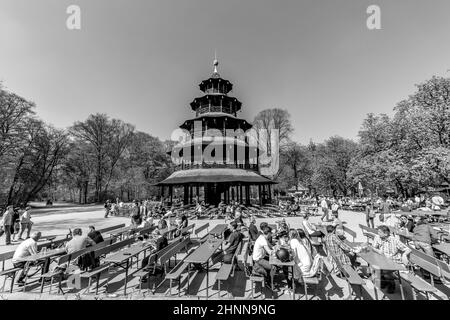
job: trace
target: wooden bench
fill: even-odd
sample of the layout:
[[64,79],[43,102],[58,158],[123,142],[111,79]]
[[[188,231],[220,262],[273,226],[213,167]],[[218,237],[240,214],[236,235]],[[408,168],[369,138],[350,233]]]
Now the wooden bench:
[[351,265],[345,265],[341,267],[349,287],[350,293],[350,295],[355,297],[356,300],[358,297],[355,292],[353,288],[355,286],[359,288],[359,299],[363,298],[362,297],[362,288],[365,284],[365,282]]
[[409,258],[411,264],[418,266],[422,270],[429,272],[431,284],[416,275],[412,274],[401,274],[402,278],[409,282],[413,290],[413,296],[416,300],[416,294],[414,290],[425,293],[428,300],[429,298],[429,293],[436,294],[437,290],[434,283],[434,276],[440,279],[442,278],[441,269],[438,263],[437,259],[422,252],[410,247],[411,251]]
[[340,274],[344,277],[348,285],[349,289],[350,297],[354,297],[356,300],[358,297],[354,289],[355,286],[359,288],[359,300],[362,298],[362,287],[366,284],[364,280],[360,277],[356,270],[350,265],[342,265],[335,255],[331,251],[327,250],[329,253]]
[[[126,246],[133,244],[137,240],[134,238],[129,238],[122,241],[118,242],[96,249],[94,245],[91,249],[86,247],[86,251],[84,254],[88,253],[93,252],[93,255],[96,259],[118,250]],[[96,294],[98,293],[98,289],[100,278],[102,273],[109,270],[110,265],[111,264],[107,263],[93,269],[80,273],[80,278],[87,278],[89,282],[86,293],[90,293],[91,282],[93,277],[96,277]]]
[[13,267],[5,270],[5,262],[13,258],[15,251],[12,251],[0,254],[0,260],[2,263],[2,271],[0,272],[0,276],[4,276],[4,279],[2,287],[2,292],[4,292],[5,285],[8,278],[12,278],[11,279],[10,293],[12,293],[14,284],[14,282],[17,272],[18,272],[23,269],[21,268],[17,268]]
[[48,272],[41,275],[41,286],[40,290],[41,294],[43,293],[45,281],[48,279],[52,280],[51,281],[49,289],[49,294],[51,294],[52,284],[53,286],[53,280],[55,277],[59,277],[58,289],[58,293],[61,292],[64,294],[64,292],[62,289],[61,285],[63,278],[66,273],[66,271],[62,269],[57,269],[58,267],[62,268],[65,264],[69,264],[71,260],[71,255],[73,254],[66,254],[64,255],[59,257],[56,261],[56,266],[55,270],[51,271]]
[[[56,259],[56,267],[64,267],[65,264],[69,265],[79,258],[86,254],[105,248],[113,244],[115,240],[114,238],[108,238],[103,241],[97,244],[75,252],[61,256]],[[63,269],[59,269],[59,270],[55,268],[56,270],[48,272],[42,275],[41,276],[41,293],[43,292],[45,280],[50,279],[51,281],[49,291],[50,294],[51,292],[54,277],[59,277],[59,282],[58,284],[59,288],[58,292],[65,294],[61,287],[64,276],[74,274],[71,272]]]
[[99,231],[101,233],[105,233],[113,230],[125,227],[125,224],[121,224],[113,226],[100,229],[96,230]]
[[196,224],[192,224],[180,230],[180,235],[186,237],[187,235],[189,238],[194,229],[195,225]]
[[[196,240],[202,243],[208,239],[209,235],[209,228],[210,224],[208,222],[200,227],[194,230],[194,234],[196,238]],[[200,233],[205,230],[206,230],[206,234],[202,237],[199,236]]]
[[140,292],[142,289],[142,279],[146,276],[148,277],[156,275],[156,271],[158,259],[160,257],[170,250],[182,241],[183,241],[183,237],[179,237],[173,240],[165,247],[158,251],[154,253],[150,254],[148,262],[146,266],[144,266],[136,272],[133,275],[139,277],[140,287]]
[[344,225],[342,227],[343,231],[350,235],[352,238],[352,242],[355,242],[355,238],[357,237],[357,233]]
[[[230,276],[234,275],[234,270],[236,266],[237,262],[237,257],[241,252],[241,250],[243,246],[243,242],[241,241],[235,251],[233,255],[231,263],[227,264],[226,263],[222,263],[222,264],[216,275],[216,278],[215,278],[218,283],[218,293],[219,299],[221,296],[221,281],[227,281]],[[228,290],[229,295],[230,294],[230,290]]]
[[359,223],[359,227],[360,227],[362,231],[364,236],[367,238],[367,242],[370,242],[369,239],[372,241],[373,241],[375,237],[378,233],[377,229],[373,229],[360,224]]
[[247,250],[244,257],[243,258],[244,270],[246,277],[248,277],[251,283],[251,299],[255,299],[254,298],[255,283],[261,283],[261,298],[265,300],[265,296],[263,292],[264,290],[265,284],[265,280],[264,276],[254,275],[252,271],[253,265],[253,260],[252,255],[250,255],[248,250]]
[[[100,266],[89,271],[86,271],[80,274],[80,278],[87,278],[88,280],[88,285],[86,290],[85,293],[90,293],[91,283],[93,277],[96,277],[96,289],[95,293],[97,296],[98,292],[100,278],[102,273],[106,271],[109,272],[109,270],[110,264],[104,264]],[[105,285],[108,286],[108,283]]]
[[[179,288],[178,295],[180,295],[180,284],[181,276],[188,267],[188,263],[184,262],[184,259],[177,264],[177,255],[184,249],[187,253],[187,248],[190,242],[190,238],[184,238],[183,240],[167,251],[161,255],[158,260],[161,266],[163,266],[163,270],[165,277],[158,286],[159,287],[165,280],[169,280],[169,294],[172,295],[172,283],[174,280],[179,282],[178,283]],[[175,267],[169,271],[170,261],[172,257],[175,257]]]

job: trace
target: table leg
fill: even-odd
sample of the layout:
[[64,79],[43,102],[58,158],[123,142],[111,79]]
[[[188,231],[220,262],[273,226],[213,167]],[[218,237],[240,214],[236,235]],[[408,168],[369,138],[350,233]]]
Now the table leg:
[[129,263],[129,259],[127,259],[126,263],[125,276],[125,280],[124,295],[126,296],[127,285],[128,279],[128,275]]
[[[377,284],[376,280],[377,280],[376,278],[376,274],[375,270],[371,268],[372,277],[371,275],[372,281],[374,285],[375,300],[378,300]],[[380,285],[381,283],[381,272],[380,274]]]
[[188,263],[188,269],[187,284],[187,295],[189,295],[189,291],[190,279],[190,265],[192,264]]
[[209,260],[207,261],[206,270],[206,274],[207,272],[206,277],[207,281],[206,286],[206,298],[208,301],[209,294],[208,296],[209,290]]
[[275,270],[273,266],[272,269],[270,273],[271,279],[271,288],[272,294],[272,298],[273,300],[275,295],[274,286],[274,278],[275,272],[274,272]]
[[293,300],[295,300],[295,289],[296,289],[295,285],[294,270],[294,266],[292,266],[292,289],[293,287],[292,291],[293,290],[292,294],[293,296]]
[[403,289],[402,284],[401,278],[400,271],[398,271],[399,283],[401,294],[402,300],[405,300],[404,293]]

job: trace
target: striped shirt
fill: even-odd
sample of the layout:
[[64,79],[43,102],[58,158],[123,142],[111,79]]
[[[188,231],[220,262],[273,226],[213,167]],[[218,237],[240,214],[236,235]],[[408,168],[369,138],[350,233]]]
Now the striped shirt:
[[398,263],[402,263],[402,258],[401,254],[408,250],[407,246],[401,242],[398,238],[391,236],[383,240],[378,235],[374,237],[373,246],[376,249],[381,250],[382,254],[389,258]]

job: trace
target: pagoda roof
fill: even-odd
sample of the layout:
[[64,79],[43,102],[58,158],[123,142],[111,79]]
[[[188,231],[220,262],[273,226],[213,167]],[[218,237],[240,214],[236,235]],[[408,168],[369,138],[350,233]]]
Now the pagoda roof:
[[221,183],[228,182],[258,184],[277,184],[273,181],[252,171],[241,169],[212,169],[204,169],[182,170],[174,172],[172,175],[162,182],[155,184],[156,186],[173,185],[180,185],[192,183]]
[[195,111],[199,106],[199,103],[204,102],[208,102],[213,99],[216,99],[216,101],[219,99],[224,99],[225,101],[227,100],[235,103],[236,109],[236,111],[240,110],[242,104],[237,98],[228,96],[224,94],[216,93],[209,93],[202,96],[194,99],[190,104],[191,108]]
[[205,118],[229,118],[237,121],[241,121],[244,124],[245,128],[243,128],[244,131],[251,128],[252,126],[251,124],[244,119],[239,118],[231,114],[222,112],[209,112],[201,114],[198,117],[191,119],[186,120],[183,124],[180,125],[180,129],[181,128],[191,129],[187,125],[191,122],[201,120]]
[[207,88],[209,83],[220,83],[224,82],[227,87],[226,93],[227,91],[227,93],[231,91],[233,87],[233,84],[229,81],[222,78],[220,76],[218,73],[216,73],[210,78],[202,81],[199,85],[200,90],[204,92]]

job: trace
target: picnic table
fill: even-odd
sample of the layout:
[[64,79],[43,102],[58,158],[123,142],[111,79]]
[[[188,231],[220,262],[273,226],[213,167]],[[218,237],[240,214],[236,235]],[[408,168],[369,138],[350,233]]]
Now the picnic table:
[[[393,271],[398,273],[398,275],[402,300],[405,300],[403,289],[401,281],[400,271],[406,271],[407,269],[402,265],[395,262],[389,258],[384,255],[378,253],[369,247],[368,246],[368,251],[362,251],[358,253],[359,257],[366,261],[371,268],[377,271],[381,276],[381,271]],[[375,296],[378,301],[377,291],[375,288]],[[372,276],[375,285],[375,272]]]
[[189,289],[190,277],[190,263],[202,264],[206,264],[206,297],[208,300],[209,280],[209,261],[212,256],[216,251],[222,245],[223,239],[208,239],[193,252],[184,260],[188,265],[188,278],[187,280]]
[[450,243],[439,243],[441,244],[434,245],[433,248],[447,255],[448,256],[450,256]]
[[413,233],[410,232],[406,230],[402,230],[398,228],[393,228],[392,230],[394,234],[399,236],[401,241],[405,243],[404,239],[408,240],[412,240],[413,238]]
[[[42,274],[43,274],[48,271],[48,270],[50,263],[51,258],[61,255],[66,253],[66,252],[65,248],[60,248],[58,249],[48,250],[42,251],[36,254],[28,256],[18,259],[18,261],[26,262],[24,269],[27,273],[30,266],[30,265],[35,263],[42,262],[41,273]],[[39,269],[32,275],[32,276],[36,274],[39,270]]]
[[162,237],[163,236],[168,236],[166,237],[170,240],[172,238],[173,232],[177,230],[177,227],[175,226],[171,226],[168,228],[161,232]]
[[227,224],[217,224],[213,229],[209,231],[209,234],[215,237],[223,237],[223,235],[228,226]]
[[122,239],[123,234],[130,231],[135,227],[133,226],[127,226],[122,228],[121,228],[108,232],[111,236],[116,237],[120,237]]
[[[271,254],[269,258],[269,263],[272,267],[272,270],[270,274],[271,276],[271,289],[273,293],[274,291],[274,286],[273,281],[274,283],[275,268],[278,267],[290,267],[292,271],[292,275],[293,295],[293,300],[295,300],[295,289],[294,268],[294,261],[284,262],[280,261],[276,256],[275,254]],[[274,297],[274,296],[275,295],[271,296]]]
[[109,263],[122,268],[125,270],[125,278],[124,295],[126,295],[127,286],[128,282],[128,273],[130,265],[130,260],[134,257],[138,255],[142,252],[147,250],[152,247],[155,247],[155,241],[144,242],[138,243],[116,253],[104,259],[104,263]]

